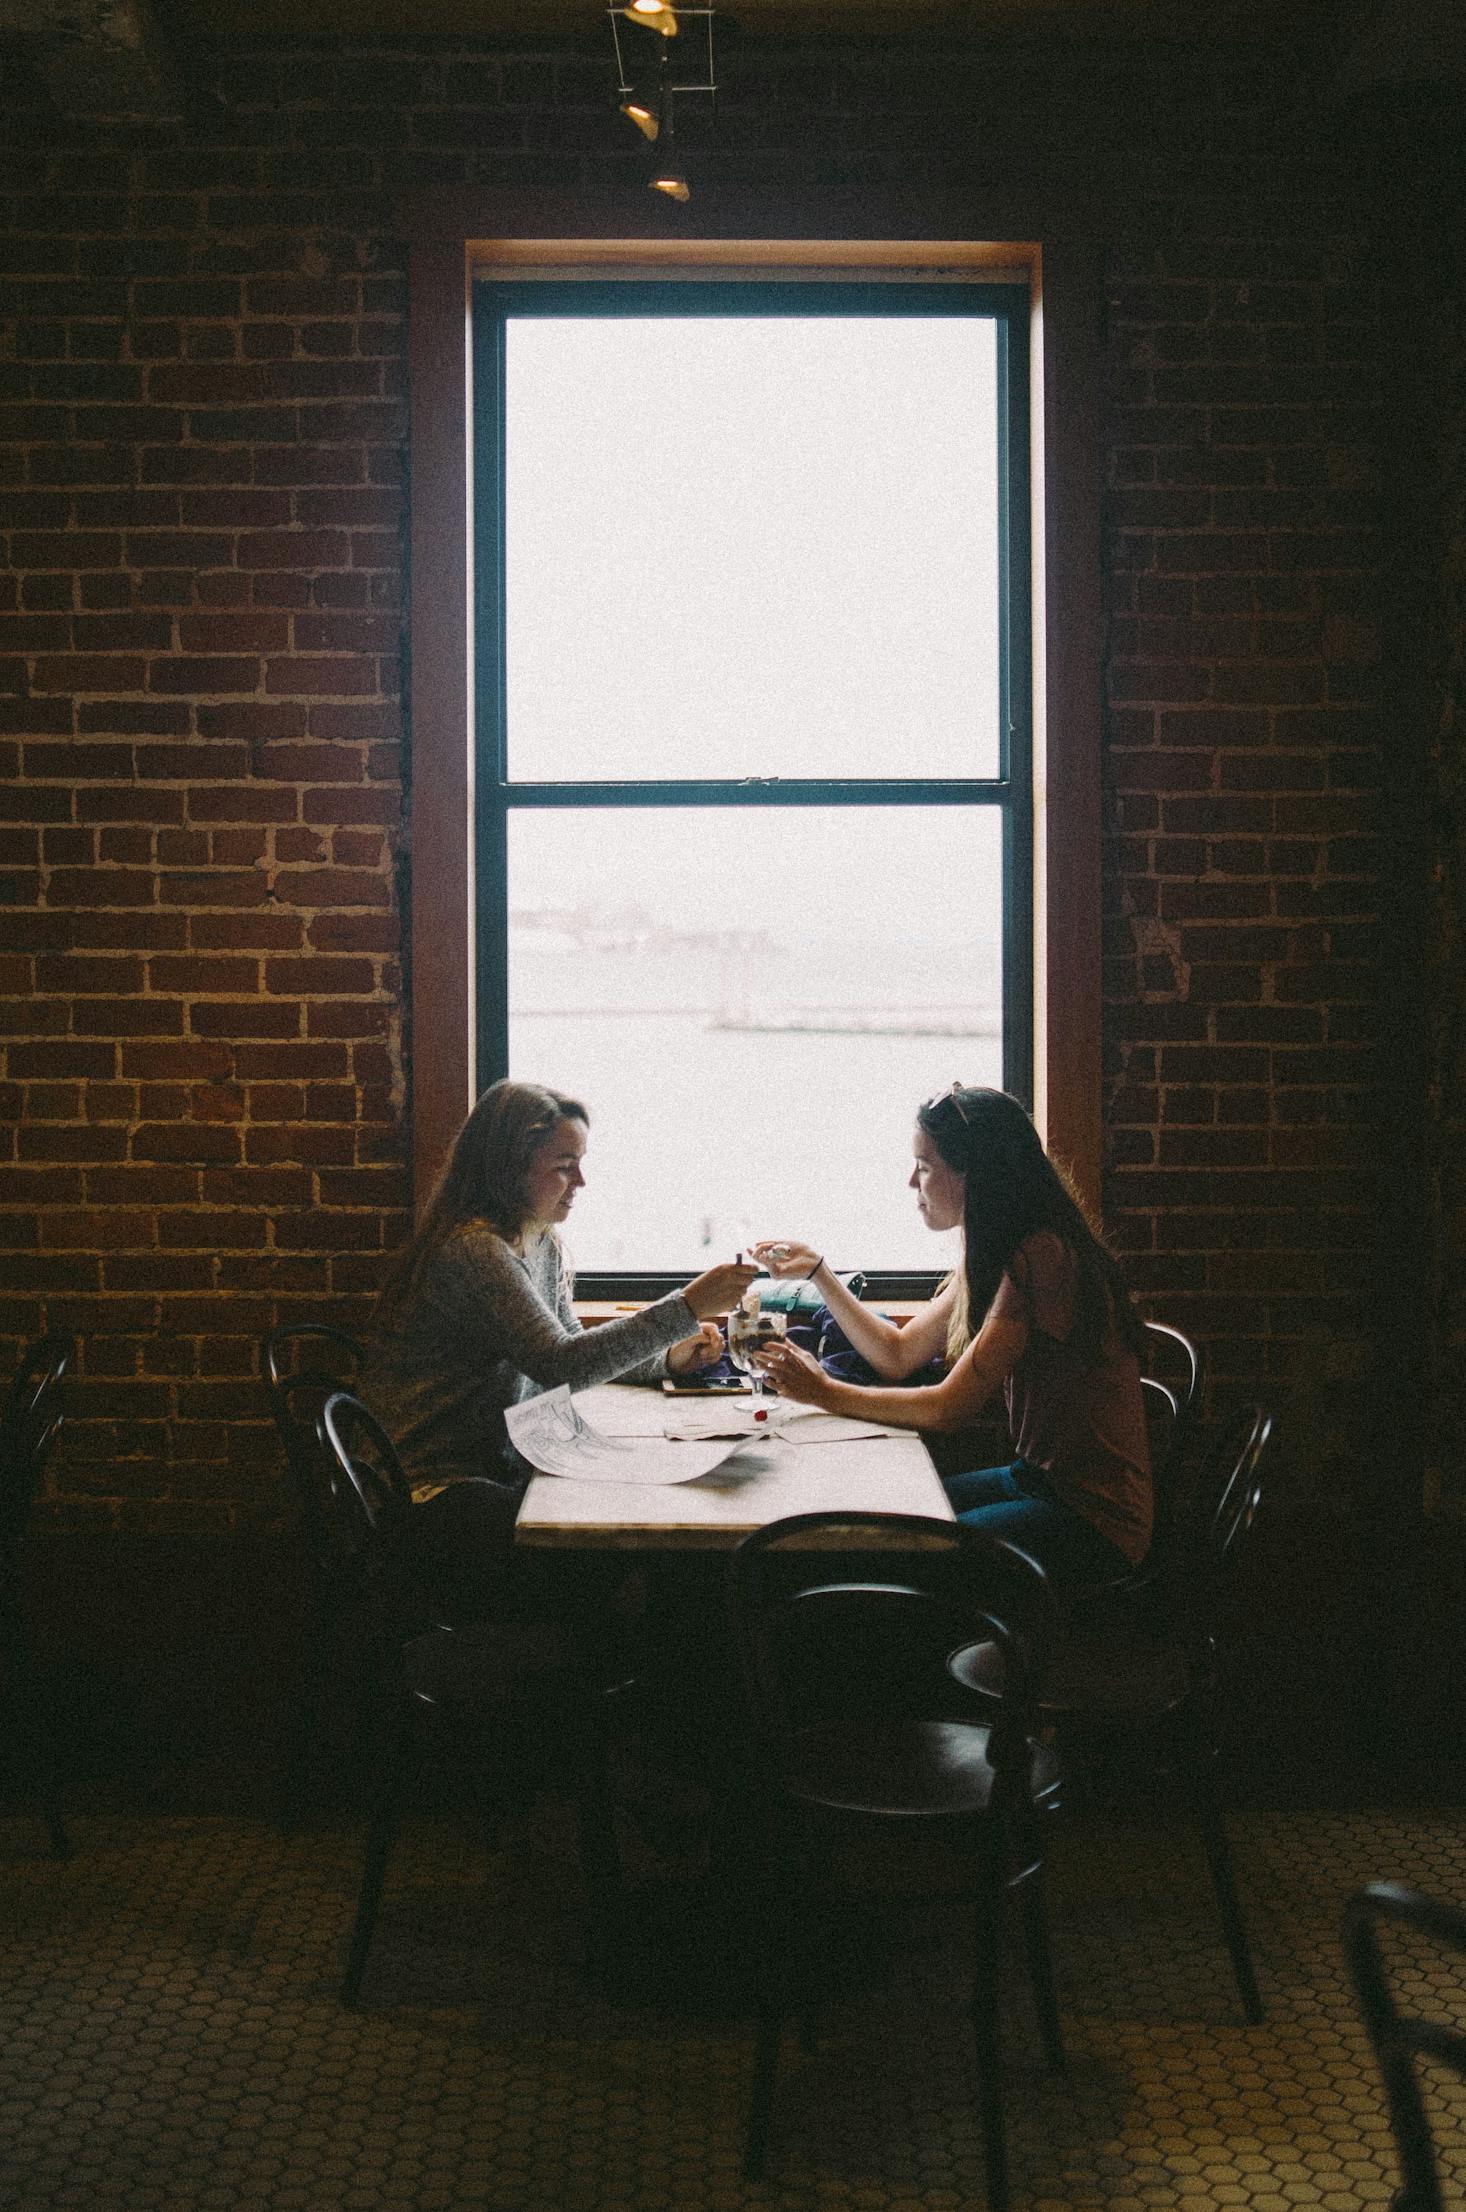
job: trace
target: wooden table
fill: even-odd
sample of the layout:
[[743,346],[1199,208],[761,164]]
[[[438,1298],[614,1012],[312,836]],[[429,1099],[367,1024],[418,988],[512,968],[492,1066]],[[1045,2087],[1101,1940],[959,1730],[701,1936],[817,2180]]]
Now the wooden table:
[[[877,1438],[796,1444],[772,1438],[747,1445],[710,1474],[691,1482],[663,1486],[586,1483],[541,1474],[530,1481],[516,1523],[516,1542],[530,1547],[646,1551],[729,1550],[750,1530],[793,1514],[824,1510],[917,1514],[950,1522],[953,1511],[923,1443],[913,1432],[888,1432]],[[658,1391],[604,1384],[575,1396],[591,1425],[621,1436],[645,1431],[670,1405],[684,1413],[716,1413],[718,1400],[693,1397],[674,1401]]]

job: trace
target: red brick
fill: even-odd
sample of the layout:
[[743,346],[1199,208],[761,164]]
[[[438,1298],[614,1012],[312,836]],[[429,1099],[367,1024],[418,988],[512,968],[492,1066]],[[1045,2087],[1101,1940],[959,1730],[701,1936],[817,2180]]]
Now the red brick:
[[[344,657],[331,658],[296,655],[289,658],[266,660],[263,686],[267,692],[305,697],[338,697],[369,696],[378,690],[377,672],[374,662]],[[58,685],[51,688],[70,688]]]
[[289,617],[242,609],[236,612],[180,615],[178,622],[179,643],[186,654],[218,655],[263,654],[284,650],[289,641]]
[[211,657],[178,657],[156,660],[150,664],[148,675],[150,689],[161,693],[206,694],[256,692],[260,683],[260,664],[258,660],[242,656],[219,655]]
[[193,1003],[190,1010],[190,1025],[195,1035],[206,1037],[250,1039],[268,1038],[283,1039],[298,1036],[300,1029],[300,1008],[291,1002],[227,1001],[204,1000]]
[[180,1001],[140,997],[118,1000],[77,1000],[72,1007],[72,1023],[77,1034],[120,1038],[182,1036],[184,1007]]
[[271,992],[300,996],[333,993],[369,994],[375,987],[375,975],[370,960],[322,957],[300,957],[291,959],[270,959],[265,963],[265,986]]
[[212,1251],[226,1249],[255,1249],[267,1242],[267,1226],[264,1219],[230,1211],[208,1210],[160,1213],[157,1217],[158,1240],[163,1249]]
[[346,568],[350,562],[350,538],[346,531],[301,529],[248,532],[239,538],[237,552],[238,565],[241,569],[307,571],[325,568]]
[[93,1166],[86,1170],[86,1194],[89,1201],[98,1206],[185,1204],[198,1197],[199,1170],[188,1166],[148,1166],[129,1162],[115,1166]]
[[109,912],[81,911],[71,917],[70,940],[78,948],[111,949],[175,949],[185,943],[186,925],[182,917],[155,910]]
[[45,1244],[54,1250],[109,1251],[150,1249],[154,1243],[152,1210],[140,1207],[127,1208],[110,1208],[81,1211],[48,1211],[43,1218],[43,1235]]
[[265,903],[271,894],[268,880],[262,872],[221,870],[216,873],[204,871],[163,871],[158,880],[159,896],[165,904],[189,907],[220,907],[241,908]]
[[275,888],[278,900],[302,907],[384,907],[390,902],[390,887],[382,878],[365,872],[329,869],[313,870],[282,870],[278,874]]
[[267,1080],[287,1081],[342,1078],[350,1071],[346,1045],[338,1043],[302,1042],[288,1044],[242,1043],[235,1052],[235,1073],[242,1081]]
[[32,686],[37,692],[96,693],[137,691],[143,689],[147,665],[142,659],[88,654],[76,654],[68,656],[39,656],[34,663]]
[[396,916],[384,914],[323,914],[316,915],[310,924],[308,934],[311,945],[323,952],[340,953],[393,953],[399,948],[401,933]]
[[127,1143],[126,1133],[119,1128],[54,1125],[27,1128],[23,1126],[17,1133],[18,1154],[22,1160],[97,1162],[121,1159],[124,1155]]
[[133,1134],[131,1149],[133,1159],[156,1162],[178,1161],[202,1164],[236,1162],[241,1156],[240,1133],[233,1127],[217,1123],[166,1123],[140,1126]]
[[[294,1128],[263,1126],[249,1129],[245,1136],[245,1158],[252,1163],[273,1164],[283,1162],[316,1165],[351,1166],[354,1160],[354,1141],[350,1129],[314,1125]],[[277,1241],[288,1244],[292,1239],[277,1236]]]
[[278,951],[297,946],[303,941],[303,924],[298,916],[270,911],[242,914],[213,913],[192,915],[188,926],[191,942],[202,949],[256,949],[264,951]]

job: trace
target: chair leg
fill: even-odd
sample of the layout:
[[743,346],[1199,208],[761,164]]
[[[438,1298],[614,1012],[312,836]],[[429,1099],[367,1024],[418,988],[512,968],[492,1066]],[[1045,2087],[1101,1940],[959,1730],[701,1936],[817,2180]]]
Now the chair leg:
[[805,1920],[809,1901],[804,1891],[805,1864],[798,1840],[790,1837],[770,1807],[756,1805],[750,1831],[761,1839],[739,1881],[748,1921],[755,1964],[757,2030],[745,2145],[744,2179],[756,2183],[765,2173],[788,1990],[791,1948]]
[[613,1950],[622,1921],[624,1901],[623,1872],[609,1799],[598,1789],[581,1795],[577,1804],[580,1852],[587,1903],[586,1964],[592,1972],[604,1963]]
[[0,1691],[8,1690],[14,1714],[14,1733],[18,1760],[28,1788],[33,1790],[53,1857],[64,1862],[71,1857],[72,1844],[60,1810],[62,1760],[57,1751],[54,1717],[49,1730],[37,1697],[26,1640],[17,1619],[4,1619],[4,1650],[0,1654]]
[[59,1861],[66,1862],[72,1855],[72,1846],[69,1834],[54,1797],[49,1792],[43,1797],[41,1810],[53,1857]]
[[310,1768],[310,1755],[318,1739],[321,1698],[326,1675],[325,1656],[319,1632],[314,1630],[296,1688],[288,1728],[286,1756],[283,1763],[277,1824],[281,1835],[291,1836],[300,1822]]
[[400,1811],[412,1756],[407,1721],[399,1722],[386,1752],[387,1767],[382,1789],[370,1823],[365,1846],[362,1878],[346,1966],[339,1992],[340,2003],[351,2010],[357,2007],[367,1957],[371,1946],[386,1870],[400,1819]]
[[1236,1889],[1231,1852],[1224,1821],[1208,1787],[1204,1789],[1199,1811],[1202,1834],[1222,1923],[1223,1932],[1247,2023],[1260,2024],[1265,2017]]
[[1209,1866],[1224,1937],[1246,2020],[1255,2026],[1263,2021],[1264,2013],[1236,1887],[1232,1857],[1223,1817],[1213,1786],[1214,1747],[1202,1738],[1193,1721],[1186,1726],[1184,1746],[1193,1803]]
[[1008,2212],[1009,2192],[1001,2078],[1000,1991],[1000,1963],[1003,1881],[996,1832],[984,1839],[984,1863],[981,1870],[976,1918],[976,1982],[970,2008],[979,2080],[979,2097],[984,2137],[988,2212]]
[[1068,2069],[1056,1996],[1042,1865],[1034,1865],[1019,1886],[1030,1981],[1045,2055],[1051,2070],[1062,2074]]
[[757,2182],[764,2176],[782,2031],[780,2012],[771,1992],[766,1992],[760,2004],[753,2078],[750,2099],[743,2172],[746,2181]]

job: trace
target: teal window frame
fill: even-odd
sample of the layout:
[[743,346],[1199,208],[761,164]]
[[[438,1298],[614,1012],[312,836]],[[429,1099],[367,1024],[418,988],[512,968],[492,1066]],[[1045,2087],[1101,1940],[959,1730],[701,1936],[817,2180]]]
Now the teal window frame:
[[[1024,285],[950,282],[639,280],[476,280],[472,293],[474,641],[475,1094],[508,1071],[508,821],[517,808],[992,806],[1003,813],[1002,1082],[1031,1109],[1034,1102],[1033,728],[1029,438],[1029,292]],[[508,773],[505,653],[505,325],[510,319],[596,316],[973,316],[995,323],[998,521],[998,770],[991,777],[516,781]],[[586,1298],[654,1296],[682,1279],[673,1274],[581,1272],[577,1287]],[[866,1271],[874,1296],[924,1295],[937,1283],[934,1272]]]

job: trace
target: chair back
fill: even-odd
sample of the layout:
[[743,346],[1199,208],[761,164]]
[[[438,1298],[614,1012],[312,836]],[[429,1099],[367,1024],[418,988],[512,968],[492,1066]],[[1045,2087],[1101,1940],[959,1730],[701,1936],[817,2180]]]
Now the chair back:
[[1227,1594],[1234,1582],[1262,1501],[1265,1476],[1276,1441],[1277,1423],[1270,1410],[1254,1404],[1243,1406],[1220,1426],[1190,1491],[1180,1505],[1172,1546],[1160,1584],[1169,1626],[1201,1651],[1214,1646]]
[[326,1399],[320,1418],[321,1437],[338,1475],[338,1489],[343,1497],[353,1500],[365,1531],[378,1540],[403,1525],[412,1508],[411,1486],[390,1437],[375,1416],[351,1393],[338,1390]]
[[1374,1882],[1359,1890],[1346,1905],[1343,1928],[1344,1948],[1364,2024],[1382,2075],[1401,2170],[1402,2188],[1394,2201],[1397,2212],[1443,2212],[1430,2122],[1414,2061],[1421,2056],[1466,2078],[1466,2030],[1442,2020],[1402,2013],[1385,1966],[1381,1941],[1382,1923],[1405,1929],[1466,1960],[1466,1913],[1393,1882]]
[[[1152,1445],[1153,1529],[1147,1572],[1152,1576],[1162,1570],[1172,1542],[1175,1528],[1184,1507],[1183,1493],[1184,1465],[1193,1425],[1198,1411],[1204,1375],[1203,1353],[1193,1340],[1169,1324],[1147,1321],[1142,1324],[1144,1346],[1142,1387],[1147,1403],[1147,1426]],[[1170,1402],[1170,1418],[1159,1428],[1154,1416],[1162,1393]]]
[[360,1590],[382,1609],[397,1642],[452,1628],[423,1577],[411,1543],[413,1502],[410,1483],[391,1439],[376,1417],[352,1394],[338,1390],[327,1399],[320,1416],[320,1440],[334,1470],[338,1494],[351,1513],[355,1577]]
[[73,1338],[49,1333],[27,1348],[13,1381],[0,1417],[0,1544],[17,1549],[22,1541],[49,1455],[65,1418],[60,1390],[74,1351]]
[[951,1713],[945,1663],[951,1650],[978,1639],[996,1644],[1002,1655],[1002,1698],[994,1712],[989,1755],[995,1774],[1027,1775],[1033,1689],[1042,1663],[1053,1609],[1043,1569],[1018,1547],[971,1526],[921,1516],[834,1511],[791,1516],[748,1534],[731,1554],[728,1586],[732,1634],[740,1672],[751,1752],[764,1761],[799,1727],[820,1719],[879,1723]]
[[359,1342],[339,1327],[324,1321],[283,1325],[266,1336],[261,1344],[261,1371],[285,1459],[287,1478],[312,1563],[318,1574],[331,1574],[336,1567],[341,1535],[335,1464],[322,1446],[319,1419],[328,1398],[359,1377],[366,1362]]

